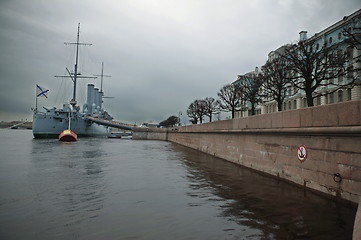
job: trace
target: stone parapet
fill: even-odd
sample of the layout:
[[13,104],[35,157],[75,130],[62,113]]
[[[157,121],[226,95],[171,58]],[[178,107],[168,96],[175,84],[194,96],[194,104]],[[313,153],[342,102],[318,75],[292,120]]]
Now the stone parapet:
[[133,130],[132,139],[137,140],[167,140],[168,132],[170,130],[166,129],[156,128],[152,128],[134,127]]
[[320,127],[332,127],[355,126],[361,126],[361,100],[355,100],[341,103],[331,104],[305,108],[293,110],[272,113],[253,116],[242,118],[220,121],[209,123],[191,125],[178,128],[179,132],[184,132],[218,130],[231,130],[254,129],[270,129],[293,128]]

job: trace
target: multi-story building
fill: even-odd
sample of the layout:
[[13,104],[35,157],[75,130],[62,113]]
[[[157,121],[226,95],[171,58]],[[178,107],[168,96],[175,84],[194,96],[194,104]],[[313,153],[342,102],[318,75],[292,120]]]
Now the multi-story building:
[[[232,83],[232,84],[236,84],[240,86],[242,86],[248,89],[248,93],[250,90],[251,92],[253,87],[251,86],[254,82],[258,76],[260,74],[261,74],[258,67],[256,67],[254,71],[249,72],[243,75],[239,75],[237,76],[237,80]],[[239,105],[241,109],[239,111],[235,112],[235,118],[245,117],[248,116],[252,115],[252,105],[251,101],[247,100],[245,101],[241,96],[240,101],[241,101]],[[255,98],[253,104],[255,104],[255,115],[262,114],[261,110],[261,106],[257,100],[260,100]],[[253,89],[256,90],[258,89]]]
[[[346,54],[347,57],[346,66],[347,71],[338,73],[334,78],[323,80],[322,85],[315,90],[316,95],[320,95],[314,98],[314,105],[320,105],[353,100],[361,99],[361,81],[360,77],[361,61],[361,9],[354,13],[343,18],[343,19],[311,37],[307,39],[307,31],[301,31],[299,41],[308,41],[313,43],[313,48],[317,51],[323,48],[333,48],[336,54]],[[285,89],[286,96],[282,106],[282,110],[289,110],[307,107],[307,104],[305,92],[289,84]],[[274,112],[278,111],[277,104],[275,101],[264,96],[262,100],[256,107],[256,114],[260,114]],[[285,45],[268,54],[268,62],[286,53],[286,49],[291,45]],[[235,115],[237,117],[249,116],[249,104]],[[251,72],[244,75],[239,75],[237,80],[234,83],[242,84],[242,80],[246,76],[254,75],[256,72]],[[350,39],[354,42],[351,45]],[[347,84],[352,81],[352,85]],[[339,88],[343,85],[345,87]]]

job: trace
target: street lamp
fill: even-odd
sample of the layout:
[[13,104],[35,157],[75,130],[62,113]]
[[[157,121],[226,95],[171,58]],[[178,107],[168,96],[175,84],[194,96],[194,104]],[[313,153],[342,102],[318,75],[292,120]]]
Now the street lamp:
[[178,116],[178,126],[181,126],[181,117],[182,113],[183,112],[179,111]]

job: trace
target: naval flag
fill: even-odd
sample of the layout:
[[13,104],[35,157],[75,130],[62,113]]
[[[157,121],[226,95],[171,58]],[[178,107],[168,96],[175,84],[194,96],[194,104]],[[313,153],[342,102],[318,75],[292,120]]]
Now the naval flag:
[[49,90],[44,89],[46,88],[41,87],[38,85],[36,85],[36,97],[44,97],[48,98],[47,93],[48,95]]

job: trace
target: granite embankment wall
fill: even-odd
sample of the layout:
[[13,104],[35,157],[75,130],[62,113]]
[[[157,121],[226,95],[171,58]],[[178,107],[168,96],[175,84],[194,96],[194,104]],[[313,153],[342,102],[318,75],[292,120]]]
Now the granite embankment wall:
[[[347,102],[261,115],[238,119],[220,121],[209,123],[166,129],[134,129],[133,139],[148,139],[165,140],[181,144],[227,160],[274,176],[323,193],[336,198],[346,200],[358,204],[354,227],[353,240],[361,240],[361,101],[351,101]],[[307,148],[307,158],[303,161],[298,161],[297,150],[302,144]]]
[[171,129],[151,128],[139,128],[135,127],[137,128],[133,128],[133,134],[132,139],[137,140],[161,140],[168,141],[168,133],[170,130]]
[[[283,179],[329,195],[356,203],[360,202],[361,190],[361,101],[351,101],[347,102],[254,116],[249,117],[167,129],[135,129],[132,139],[151,139],[166,140],[184,145],[227,160]],[[307,157],[305,161],[299,161],[297,155],[297,148],[303,144],[307,150]]]

